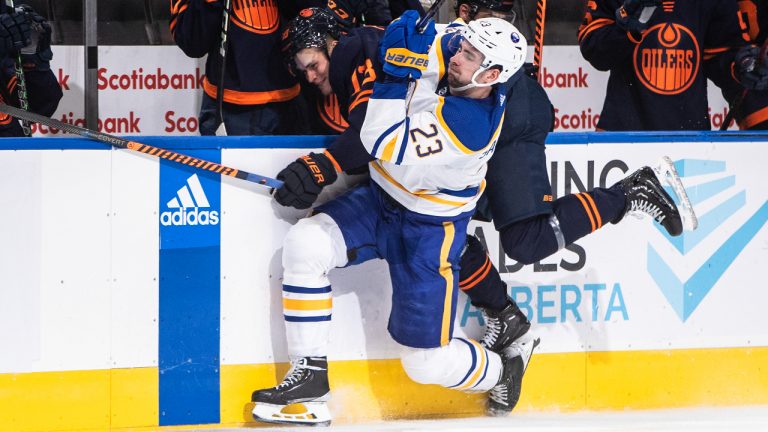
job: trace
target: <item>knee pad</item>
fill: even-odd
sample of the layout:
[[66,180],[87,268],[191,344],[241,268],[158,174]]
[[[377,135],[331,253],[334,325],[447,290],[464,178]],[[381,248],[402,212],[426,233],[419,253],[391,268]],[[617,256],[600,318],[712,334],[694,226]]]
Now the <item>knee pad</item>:
[[481,346],[478,342],[454,337],[449,344],[439,348],[421,349],[403,347],[401,354],[401,362],[406,373],[414,381],[421,384],[436,384],[445,387],[467,392],[488,391],[498,382],[502,367],[501,357],[497,354],[489,351]]
[[[300,220],[288,231],[284,241],[282,259],[284,270],[284,283],[289,285],[310,286],[316,286],[314,280],[320,277],[324,278],[331,269],[347,264],[346,247],[340,229],[333,219],[321,213],[314,216]],[[327,285],[327,281],[322,283]]]
[[444,386],[455,384],[454,382],[450,382],[449,378],[453,375],[450,371],[453,362],[452,347],[452,343],[442,347],[425,349],[403,347],[400,357],[403,368],[411,380],[421,384],[436,384]]

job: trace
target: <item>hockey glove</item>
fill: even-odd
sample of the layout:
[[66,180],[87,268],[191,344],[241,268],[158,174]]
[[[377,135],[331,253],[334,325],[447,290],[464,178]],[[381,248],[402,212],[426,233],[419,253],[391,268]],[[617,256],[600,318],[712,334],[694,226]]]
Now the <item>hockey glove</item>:
[[324,154],[311,153],[291,163],[277,175],[277,179],[285,183],[275,192],[274,197],[279,204],[300,209],[306,209],[311,207],[324,187],[335,182],[338,176],[334,165],[330,158]]
[[0,56],[5,57],[10,55],[14,55],[22,48],[29,44],[31,31],[28,15],[25,11],[16,10],[9,14],[7,13],[0,14]]
[[619,27],[628,32],[635,40],[639,41],[642,37],[642,32],[647,29],[649,21],[656,12],[662,5],[662,0],[624,0],[623,5],[615,11],[616,23]]
[[27,14],[31,31],[29,44],[21,49],[23,60],[25,67],[30,63],[37,66],[42,63],[49,62],[52,58],[52,53],[50,45],[51,39],[51,28],[48,22],[29,5],[20,5],[19,8],[24,10]]
[[419,14],[414,10],[409,10],[388,26],[382,40],[380,51],[384,72],[389,75],[400,78],[406,78],[410,77],[416,79],[420,78],[422,71],[426,69],[428,62],[427,52],[436,35],[434,20],[430,20],[422,33],[418,32],[416,25],[419,20]]
[[760,54],[760,49],[754,45],[749,45],[741,48],[737,53],[734,60],[734,73],[737,79],[745,89],[762,91],[763,90],[768,90],[768,60],[765,53]]

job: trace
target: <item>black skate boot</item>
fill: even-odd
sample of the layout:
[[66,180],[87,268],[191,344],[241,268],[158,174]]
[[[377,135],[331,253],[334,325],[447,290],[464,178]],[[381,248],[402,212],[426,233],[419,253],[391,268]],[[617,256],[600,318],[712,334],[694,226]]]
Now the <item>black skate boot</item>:
[[641,212],[651,216],[664,227],[671,236],[679,236],[683,230],[683,223],[679,210],[670,196],[663,188],[653,170],[646,166],[636,171],[624,179],[620,183],[626,195],[626,206],[623,212],[611,222],[618,223],[628,212]]
[[487,309],[483,309],[486,325],[484,335],[480,345],[494,352],[500,353],[517,339],[528,331],[531,325],[528,319],[520,310],[511,298],[508,298],[507,306],[502,311],[494,311]]
[[[330,397],[327,370],[327,357],[303,357],[292,361],[292,366],[283,381],[275,387],[254,391],[251,399],[255,404],[252,413],[255,420],[272,423],[295,424],[317,426],[330,426],[331,418],[326,402]],[[281,412],[288,404],[304,404],[305,411],[300,413]]]
[[[524,336],[513,343],[500,354],[502,359],[503,368],[500,380],[489,392],[489,397],[486,404],[486,415],[496,417],[506,416],[512,411],[518,402],[521,392],[522,379],[529,363],[534,349],[539,345],[540,339]],[[522,339],[528,339],[523,342]]]

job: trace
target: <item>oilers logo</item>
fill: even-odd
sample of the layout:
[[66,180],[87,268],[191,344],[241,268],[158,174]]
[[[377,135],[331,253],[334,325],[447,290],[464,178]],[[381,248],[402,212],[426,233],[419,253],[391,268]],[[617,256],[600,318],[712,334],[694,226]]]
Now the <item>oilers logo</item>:
[[279,14],[276,0],[233,0],[232,22],[238,26],[248,31],[259,34],[269,34],[273,32],[277,29],[279,22]]
[[160,221],[163,226],[185,226],[208,225],[217,225],[219,222],[219,212],[215,210],[204,210],[210,208],[209,202],[203,189],[197,174],[194,174],[187,179],[186,184],[178,190],[176,196],[167,202],[167,207],[172,210],[162,212],[160,216]]
[[652,27],[645,33],[642,41],[636,46],[633,58],[635,73],[641,83],[653,92],[664,95],[673,95],[681,93],[688,89],[695,80],[697,76],[701,61],[701,53],[698,43],[690,30],[682,25],[674,23],[663,23]]

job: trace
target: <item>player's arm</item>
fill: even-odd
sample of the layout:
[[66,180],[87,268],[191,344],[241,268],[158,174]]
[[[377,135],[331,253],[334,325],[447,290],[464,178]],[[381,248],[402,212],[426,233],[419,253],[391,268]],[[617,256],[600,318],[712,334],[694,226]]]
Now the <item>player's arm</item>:
[[202,57],[214,49],[219,42],[222,20],[223,6],[219,0],[171,0],[170,5],[171,16],[169,24],[170,30],[175,42],[188,57],[198,58]]
[[735,2],[722,0],[717,2],[716,6],[711,15],[711,20],[707,27],[707,32],[704,38],[703,55],[703,67],[706,76],[720,87],[727,84],[729,79],[736,78],[732,66],[735,55],[739,48],[749,43],[748,34],[742,34],[738,20],[738,9]]
[[[578,40],[582,55],[595,68],[602,71],[606,71],[618,66],[626,65],[637,43],[641,41],[642,33],[646,28],[653,14],[657,13],[661,5],[661,0],[625,0],[621,2],[606,0],[587,0],[585,16],[578,31]],[[643,10],[651,7],[655,8],[650,17],[643,16]]]
[[[373,91],[377,75],[371,59],[363,58],[354,69],[350,78],[351,85],[350,89],[351,93],[348,97],[348,106],[347,121],[349,125],[345,131],[327,148],[327,152],[335,159],[342,171],[347,172],[366,166],[373,158],[363,145],[360,136],[368,107],[369,101]],[[360,49],[360,44],[353,44],[352,48]],[[336,50],[343,49],[346,47],[337,46]]]
[[[34,35],[30,40],[36,44],[26,46],[21,52],[21,62],[23,66],[29,106],[29,110],[38,114],[46,116],[53,115],[63,94],[58,82],[50,67],[50,62],[53,56],[50,44],[51,40],[51,28],[48,22],[29,5],[21,5],[23,11]],[[18,104],[15,100],[18,96],[16,87],[18,83],[14,80],[7,90],[13,104]]]

